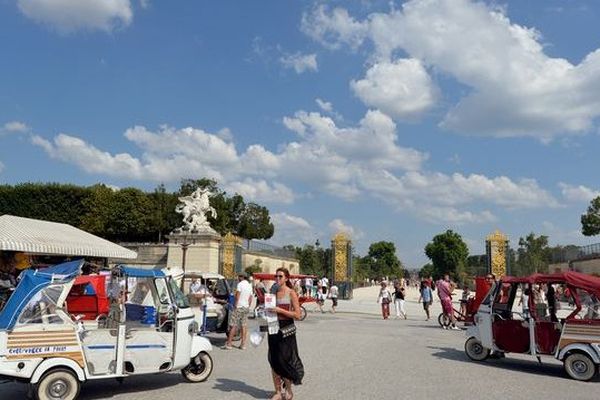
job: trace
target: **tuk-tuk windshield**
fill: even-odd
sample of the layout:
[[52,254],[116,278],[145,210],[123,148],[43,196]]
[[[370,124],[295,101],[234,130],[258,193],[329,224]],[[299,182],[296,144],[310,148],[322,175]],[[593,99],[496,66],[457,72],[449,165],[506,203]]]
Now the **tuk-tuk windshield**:
[[175,301],[175,304],[180,308],[189,308],[190,306],[189,302],[187,298],[183,293],[177,283],[173,278],[169,278],[168,281],[169,281],[169,285]]
[[18,323],[19,325],[35,323],[59,324],[64,322],[57,312],[58,307],[57,303],[64,289],[64,285],[52,285],[45,288],[32,298],[24,308],[19,318]]

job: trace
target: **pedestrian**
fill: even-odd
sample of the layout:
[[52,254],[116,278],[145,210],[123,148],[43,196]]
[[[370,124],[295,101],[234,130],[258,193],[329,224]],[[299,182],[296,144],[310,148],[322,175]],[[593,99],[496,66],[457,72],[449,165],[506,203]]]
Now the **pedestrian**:
[[404,307],[405,303],[405,288],[401,286],[396,286],[394,294],[394,299],[396,315],[396,319],[400,319],[401,313],[405,320],[407,319],[407,314]]
[[327,293],[327,292],[329,281],[325,274],[323,275],[321,279],[319,281],[318,286],[323,289],[322,290],[323,294],[326,295]]
[[[452,289],[453,285],[450,281],[450,277],[447,273],[442,280],[441,278],[437,283],[438,296],[442,304],[442,308],[443,312],[446,317],[451,323],[450,329],[455,330],[461,330],[456,325],[456,321],[452,305]],[[443,325],[444,330],[449,328],[445,325]]]
[[276,307],[270,310],[278,314],[279,330],[276,334],[268,335],[268,360],[271,367],[275,392],[271,400],[280,400],[284,398],[288,400],[293,399],[292,384],[300,385],[304,376],[304,368],[298,353],[294,320],[299,320],[301,315],[298,297],[289,280],[289,271],[285,268],[278,268],[275,275],[278,289],[276,293]]
[[526,322],[530,317],[529,304],[531,294],[531,290],[528,288],[524,288],[519,303],[522,307],[522,312],[523,318]]
[[313,288],[313,279],[309,277],[306,277],[305,280],[305,284],[307,292],[309,297],[314,297]]
[[230,324],[230,328],[226,343],[221,349],[229,350],[233,349],[232,342],[238,330],[241,330],[241,336],[239,350],[245,350],[246,348],[247,326],[250,304],[252,296],[252,288],[247,279],[247,274],[241,271],[238,275],[238,283],[235,291],[233,309]]
[[323,307],[325,300],[326,297],[323,291],[323,287],[318,287],[317,292],[316,298],[317,300],[317,304],[321,313],[324,313]]
[[385,281],[382,281],[380,291],[378,297],[377,302],[381,304],[383,320],[387,320],[390,314],[389,309],[389,305],[391,301],[392,297],[391,292],[387,289],[387,285]]
[[432,292],[429,281],[424,280],[421,285],[419,302],[423,301],[423,307],[426,314],[426,321],[430,320],[430,311],[429,309],[432,303],[433,299]]
[[339,290],[337,286],[334,282],[332,284],[329,291],[329,296],[332,301],[332,305],[331,312],[334,313],[336,312],[336,309],[338,305],[338,300]]

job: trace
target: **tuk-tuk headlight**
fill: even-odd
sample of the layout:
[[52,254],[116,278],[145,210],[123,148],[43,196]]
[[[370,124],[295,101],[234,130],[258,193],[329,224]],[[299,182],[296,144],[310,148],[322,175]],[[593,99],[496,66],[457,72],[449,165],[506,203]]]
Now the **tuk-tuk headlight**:
[[189,325],[188,330],[189,334],[193,335],[197,334],[199,330],[199,326],[197,322],[195,321],[194,321]]

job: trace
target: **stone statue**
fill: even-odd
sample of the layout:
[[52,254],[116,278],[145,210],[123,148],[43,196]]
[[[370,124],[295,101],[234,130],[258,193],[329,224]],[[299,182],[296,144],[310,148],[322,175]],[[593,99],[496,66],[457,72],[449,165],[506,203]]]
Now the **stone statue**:
[[198,188],[189,196],[178,197],[181,203],[175,207],[175,212],[182,214],[184,224],[183,229],[191,231],[195,231],[208,230],[213,231],[206,217],[209,212],[214,219],[217,215],[216,210],[209,204],[209,197],[213,194],[207,189]]

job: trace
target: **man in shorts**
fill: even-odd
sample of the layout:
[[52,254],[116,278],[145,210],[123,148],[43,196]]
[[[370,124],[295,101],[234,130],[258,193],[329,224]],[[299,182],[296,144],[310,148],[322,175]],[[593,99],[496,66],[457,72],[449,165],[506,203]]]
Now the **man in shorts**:
[[329,295],[332,301],[332,305],[331,312],[334,313],[336,312],[336,308],[338,305],[338,299],[339,291],[338,287],[334,282],[330,288]]
[[250,304],[252,296],[252,287],[247,278],[247,273],[241,272],[238,276],[238,282],[235,293],[234,308],[230,320],[230,326],[226,344],[222,348],[226,350],[231,350],[233,347],[232,342],[239,328],[241,331],[241,339],[239,348],[242,350],[246,349],[247,326]]
[[[438,296],[440,300],[442,305],[443,313],[450,319],[451,323],[450,329],[455,330],[461,330],[456,325],[456,321],[452,305],[452,286],[449,275],[445,274],[444,279],[440,279],[437,284]],[[443,328],[448,329],[444,324]]]

